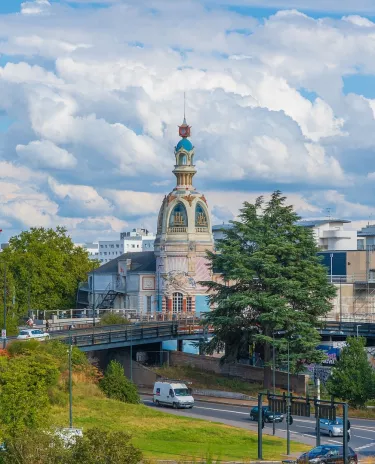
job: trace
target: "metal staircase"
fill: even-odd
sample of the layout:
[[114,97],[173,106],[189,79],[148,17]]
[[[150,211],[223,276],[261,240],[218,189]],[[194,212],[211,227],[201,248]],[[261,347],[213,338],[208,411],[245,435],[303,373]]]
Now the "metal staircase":
[[107,287],[105,289],[102,295],[98,295],[98,296],[95,300],[94,305],[94,309],[97,310],[112,309],[114,304],[114,302],[117,296],[123,294],[113,289],[113,284],[109,283]]

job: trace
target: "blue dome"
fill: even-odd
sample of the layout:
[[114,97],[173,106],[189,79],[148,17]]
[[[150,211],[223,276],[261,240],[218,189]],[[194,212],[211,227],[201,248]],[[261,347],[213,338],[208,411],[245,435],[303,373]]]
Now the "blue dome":
[[187,138],[182,138],[179,142],[176,147],[176,151],[177,151],[182,148],[186,150],[187,151],[189,151],[193,149],[193,145],[192,144]]

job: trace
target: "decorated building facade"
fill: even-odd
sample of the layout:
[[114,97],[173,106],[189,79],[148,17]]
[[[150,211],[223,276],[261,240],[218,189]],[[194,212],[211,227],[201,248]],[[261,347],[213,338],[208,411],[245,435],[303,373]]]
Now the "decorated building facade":
[[195,161],[195,148],[189,139],[191,130],[185,119],[179,129],[180,140],[174,150],[175,162],[173,173],[176,178],[176,185],[172,191],[164,197],[159,213],[157,225],[157,233],[153,251],[137,253],[126,253],[114,259],[90,273],[87,288],[88,305],[97,309],[128,309],[139,313],[162,312],[170,314],[183,313],[199,313],[209,310],[207,298],[207,290],[200,282],[213,279],[206,253],[213,250],[214,244],[213,240],[211,220],[206,198],[203,193],[197,191],[193,184],[193,179],[196,173]]

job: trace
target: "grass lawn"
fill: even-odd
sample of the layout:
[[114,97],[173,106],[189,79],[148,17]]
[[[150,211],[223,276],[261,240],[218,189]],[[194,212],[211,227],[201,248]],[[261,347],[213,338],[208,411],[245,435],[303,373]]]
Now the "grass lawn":
[[167,367],[153,368],[153,370],[159,373],[159,374],[168,378],[177,378],[192,382],[192,388],[213,389],[227,391],[231,391],[246,394],[250,396],[257,396],[259,391],[264,391],[263,385],[256,383],[252,383],[233,378],[230,378],[226,376],[204,371],[190,366],[176,366],[172,367]]
[[[182,460],[192,458],[200,459],[210,456],[216,459],[227,460],[253,460],[257,458],[257,437],[255,433],[232,427],[206,421],[175,416],[141,405],[129,405],[105,398],[96,385],[77,382],[74,388],[73,414],[74,426],[86,429],[96,426],[104,429],[129,431],[133,436],[133,443],[142,450],[146,458]],[[280,455],[286,453],[286,442],[282,439],[264,436],[263,445],[263,459],[280,459]],[[53,406],[52,414],[56,426],[67,426],[68,418],[68,410],[67,406]],[[292,442],[292,452],[301,452],[310,447]]]

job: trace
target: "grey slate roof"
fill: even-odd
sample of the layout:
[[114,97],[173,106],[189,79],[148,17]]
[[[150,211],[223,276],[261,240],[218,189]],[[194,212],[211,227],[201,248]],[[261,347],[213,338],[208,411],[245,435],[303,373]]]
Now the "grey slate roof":
[[98,274],[112,274],[118,272],[118,261],[123,261],[129,259],[131,260],[130,272],[156,272],[156,260],[155,256],[154,251],[143,251],[141,252],[133,252],[125,253],[119,256],[104,264],[98,268],[93,271],[93,273]]
[[358,237],[373,236],[375,236],[375,225],[367,225],[367,226],[358,231],[357,234]]

